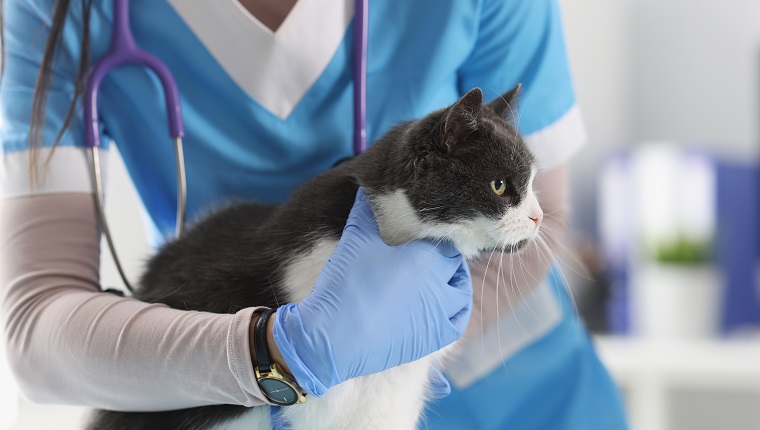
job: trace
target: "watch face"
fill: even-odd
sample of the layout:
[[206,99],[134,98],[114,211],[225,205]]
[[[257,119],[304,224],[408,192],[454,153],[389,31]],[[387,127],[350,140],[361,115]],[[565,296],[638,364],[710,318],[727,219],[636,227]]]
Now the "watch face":
[[298,400],[297,392],[291,387],[279,379],[263,378],[258,381],[260,387],[265,395],[273,402],[283,405],[290,405],[295,404]]

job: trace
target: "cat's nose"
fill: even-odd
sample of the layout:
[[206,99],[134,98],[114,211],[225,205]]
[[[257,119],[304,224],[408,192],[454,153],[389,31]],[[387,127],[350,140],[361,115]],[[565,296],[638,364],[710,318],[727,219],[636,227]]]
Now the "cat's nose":
[[536,227],[538,227],[543,219],[543,212],[540,210],[529,215],[529,218],[535,223]]

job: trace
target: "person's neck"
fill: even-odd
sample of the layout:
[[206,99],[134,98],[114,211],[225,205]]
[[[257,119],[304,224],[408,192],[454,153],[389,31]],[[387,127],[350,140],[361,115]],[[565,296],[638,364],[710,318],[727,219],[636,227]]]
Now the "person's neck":
[[240,4],[245,8],[259,21],[274,32],[279,28],[293,8],[297,0],[239,0]]

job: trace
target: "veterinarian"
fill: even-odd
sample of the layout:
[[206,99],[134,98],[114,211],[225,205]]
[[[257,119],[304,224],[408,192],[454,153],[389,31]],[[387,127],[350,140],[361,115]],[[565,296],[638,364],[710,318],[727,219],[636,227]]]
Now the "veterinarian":
[[[4,73],[0,90],[2,110],[2,177],[0,290],[5,341],[11,368],[23,393],[34,401],[133,411],[163,410],[224,403],[251,406],[268,402],[255,378],[250,334],[262,308],[246,308],[231,316],[182,311],[101,292],[98,275],[99,233],[87,159],[83,146],[81,96],[87,63],[105,55],[113,23],[112,2],[81,0],[4,0]],[[404,249],[425,257],[431,270],[421,272],[380,241],[365,202],[358,200],[343,241],[361,243],[376,258],[366,262],[339,246],[335,252],[350,260],[351,273],[369,273],[362,286],[343,281],[351,276],[330,278],[314,289],[312,302],[331,300],[329,312],[305,305],[281,329],[301,342],[268,343],[273,360],[295,373],[297,386],[316,397],[341,381],[407,362],[449,344],[465,332],[461,354],[445,370],[452,393],[433,404],[425,424],[429,429],[625,429],[618,393],[592,349],[544,250],[533,244],[518,261],[495,255],[471,266],[472,282],[462,259],[422,241]],[[351,154],[351,1],[341,0],[134,0],[129,18],[138,44],[164,61],[175,76],[182,98],[188,178],[188,217],[233,198],[281,202],[296,186]],[[556,0],[442,0],[372,1],[370,8],[367,117],[370,144],[398,121],[414,118],[448,104],[476,85],[491,99],[519,82],[524,85],[518,124],[543,168],[535,183],[545,214],[546,242],[559,243],[568,217],[567,162],[586,140],[568,69],[559,10]],[[140,67],[125,67],[108,74],[99,91],[100,130],[107,158],[111,139],[116,142],[152,225],[155,246],[174,232],[176,183],[172,147],[166,140],[166,118],[161,90],[155,77]],[[346,340],[345,326],[360,329],[357,319],[383,326],[384,336],[367,337],[360,330]],[[418,306],[395,306],[400,294]],[[441,378],[435,391],[445,395],[449,385]],[[337,287],[345,294],[327,298],[324,292]]]

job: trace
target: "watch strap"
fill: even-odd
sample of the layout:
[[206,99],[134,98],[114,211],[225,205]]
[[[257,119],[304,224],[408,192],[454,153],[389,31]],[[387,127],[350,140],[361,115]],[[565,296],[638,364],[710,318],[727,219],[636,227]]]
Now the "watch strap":
[[269,318],[275,311],[271,309],[269,309],[262,312],[255,324],[254,329],[254,349],[258,365],[258,370],[263,373],[271,371],[271,360],[268,348],[266,331]]

